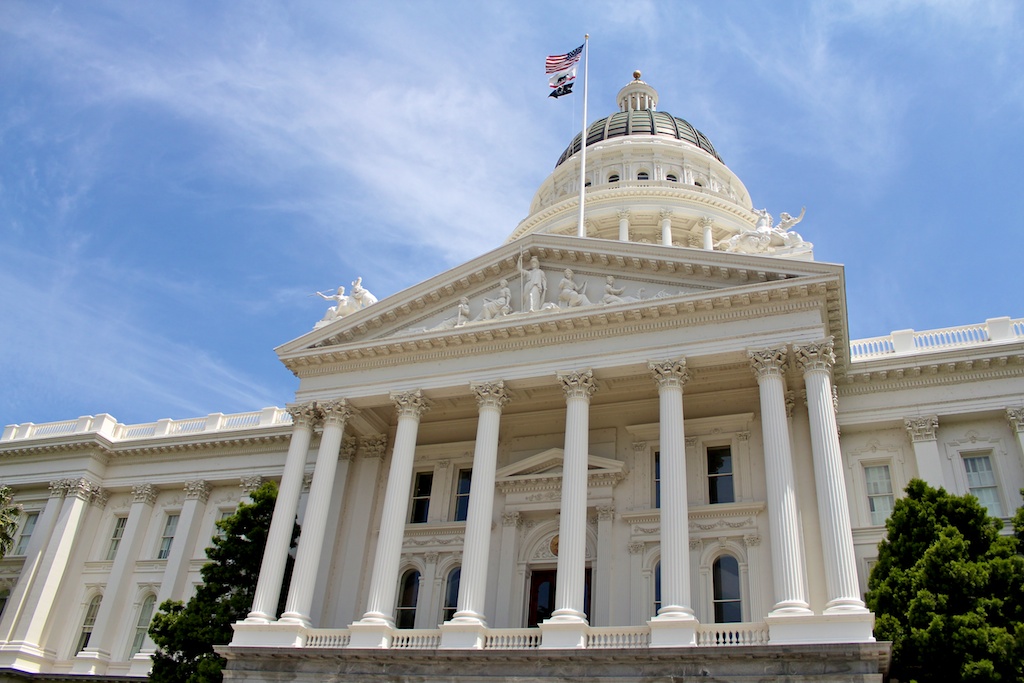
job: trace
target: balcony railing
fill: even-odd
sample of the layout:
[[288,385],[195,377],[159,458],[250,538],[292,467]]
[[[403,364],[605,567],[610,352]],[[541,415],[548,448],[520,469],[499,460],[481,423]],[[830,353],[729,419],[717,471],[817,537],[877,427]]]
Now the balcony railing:
[[988,320],[982,323],[924,331],[905,330],[895,331],[888,335],[850,341],[851,360],[859,361],[884,357],[908,355],[951,349],[975,347],[994,343],[1020,340],[1024,339],[1024,319],[1014,319],[1003,317]]
[[291,424],[291,415],[284,409],[272,407],[258,411],[230,414],[213,413],[208,416],[178,420],[164,419],[155,422],[129,425],[119,423],[110,415],[85,416],[72,420],[39,424],[27,423],[8,425],[0,438],[0,443],[15,441],[92,433],[100,435],[114,442],[171,436],[181,436],[197,434],[208,434],[279,425]]

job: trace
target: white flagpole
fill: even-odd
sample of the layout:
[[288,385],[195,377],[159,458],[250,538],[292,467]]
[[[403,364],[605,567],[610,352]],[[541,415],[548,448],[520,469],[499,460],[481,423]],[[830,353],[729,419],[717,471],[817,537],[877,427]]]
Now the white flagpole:
[[586,232],[584,217],[585,189],[586,185],[585,179],[587,136],[587,100],[589,45],[589,34],[585,34],[584,51],[584,78],[583,101],[583,123],[581,135],[580,180],[579,212],[578,223],[578,237],[586,237]]

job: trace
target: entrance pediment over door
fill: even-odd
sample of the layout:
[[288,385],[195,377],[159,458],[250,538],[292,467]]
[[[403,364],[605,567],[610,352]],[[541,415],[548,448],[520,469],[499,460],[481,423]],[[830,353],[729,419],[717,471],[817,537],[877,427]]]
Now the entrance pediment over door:
[[[551,448],[500,469],[496,474],[496,486],[506,497],[506,505],[515,506],[523,510],[557,508],[561,494],[564,453],[562,448]],[[613,488],[624,479],[628,471],[624,462],[588,454],[588,499],[594,501],[610,499]]]

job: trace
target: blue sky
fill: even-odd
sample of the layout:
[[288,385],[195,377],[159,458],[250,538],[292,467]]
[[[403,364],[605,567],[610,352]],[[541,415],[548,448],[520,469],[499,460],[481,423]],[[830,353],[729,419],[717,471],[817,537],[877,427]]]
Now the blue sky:
[[927,329],[1021,315],[1021,183],[1024,178],[1024,11],[1015,0],[844,2],[304,2],[57,2],[4,0],[0,10],[0,424],[52,421],[105,412],[126,423],[251,410],[289,402],[298,382],[276,359],[273,348],[308,331],[326,306],[311,294],[361,277],[380,299],[500,245],[526,213],[533,193],[579,126],[581,98],[548,99],[542,61],[547,54],[569,51],[591,33],[589,119],[612,113],[615,95],[637,67],[660,94],[660,108],[686,119],[706,134],[749,190],[757,208],[808,214],[799,231],[815,245],[816,259],[846,264],[850,333],[859,339],[905,328]]

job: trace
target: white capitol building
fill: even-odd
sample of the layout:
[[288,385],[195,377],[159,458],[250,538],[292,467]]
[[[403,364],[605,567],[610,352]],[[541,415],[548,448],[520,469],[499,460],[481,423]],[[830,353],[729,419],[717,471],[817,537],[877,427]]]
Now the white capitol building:
[[[307,333],[276,350],[301,383],[288,408],[131,425],[102,414],[55,423],[9,425],[0,439],[0,477],[24,508],[15,548],[0,563],[0,680],[145,677],[154,645],[144,633],[155,604],[192,595],[215,524],[264,479],[279,481],[280,492],[252,608],[226,649],[229,680],[282,681],[680,680],[708,676],[721,680],[882,681],[890,646],[875,641],[863,592],[889,510],[911,477],[957,493],[974,493],[994,516],[1012,516],[1024,485],[1024,319],[1002,318],[941,330],[850,340],[843,266],[813,261],[812,245],[793,229],[803,217],[754,210],[750,195],[706,137],[682,119],[657,109],[658,93],[636,75],[618,94],[619,111],[588,126],[584,236],[578,236],[580,136],[569,145],[504,246],[377,302],[369,272]],[[290,587],[282,586],[292,522],[302,526]],[[829,226],[799,225],[809,239]],[[274,613],[283,587],[288,591],[284,613]]]

